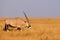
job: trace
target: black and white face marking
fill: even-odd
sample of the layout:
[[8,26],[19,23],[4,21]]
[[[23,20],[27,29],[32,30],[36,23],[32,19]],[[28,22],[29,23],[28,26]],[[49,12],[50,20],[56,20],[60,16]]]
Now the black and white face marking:
[[31,25],[28,25],[28,28],[31,29]]
[[27,22],[25,22],[27,28],[31,28],[31,25]]

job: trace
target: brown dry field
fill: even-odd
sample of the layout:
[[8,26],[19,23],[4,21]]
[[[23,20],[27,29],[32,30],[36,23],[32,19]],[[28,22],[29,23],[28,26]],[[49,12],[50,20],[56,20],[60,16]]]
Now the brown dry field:
[[1,19],[0,20],[0,40],[60,40],[60,18],[31,18],[29,19],[32,26],[32,28],[30,29],[26,29],[22,31],[14,31],[6,32],[1,29],[4,27],[4,22],[5,22],[3,18]]

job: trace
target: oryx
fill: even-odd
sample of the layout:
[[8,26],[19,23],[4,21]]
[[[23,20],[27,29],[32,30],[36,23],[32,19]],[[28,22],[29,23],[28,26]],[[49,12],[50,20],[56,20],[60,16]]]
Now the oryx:
[[3,30],[8,31],[6,30],[10,30],[11,27],[12,29],[15,28],[18,30],[22,30],[21,27],[31,28],[31,26],[28,18],[25,12],[23,12],[26,19],[25,21],[18,18],[11,18],[5,19],[5,25],[3,29]]

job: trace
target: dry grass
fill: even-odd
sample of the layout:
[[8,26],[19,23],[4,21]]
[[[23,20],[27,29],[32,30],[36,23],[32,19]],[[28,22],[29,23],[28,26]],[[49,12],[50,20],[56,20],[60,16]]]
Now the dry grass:
[[37,19],[33,18],[35,19],[31,18],[30,21],[30,22],[32,26],[32,28],[31,29],[27,29],[22,31],[14,31],[6,32],[1,29],[4,27],[4,20],[0,20],[0,40],[60,40],[60,19],[58,18],[55,19],[51,18],[53,19],[49,18],[51,19],[45,18],[39,18]]

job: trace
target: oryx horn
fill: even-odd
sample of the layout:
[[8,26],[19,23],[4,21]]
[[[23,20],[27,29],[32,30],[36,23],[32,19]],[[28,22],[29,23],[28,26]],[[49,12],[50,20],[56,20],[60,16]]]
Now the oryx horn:
[[29,20],[25,12],[23,11],[25,17],[27,22],[29,23]]

